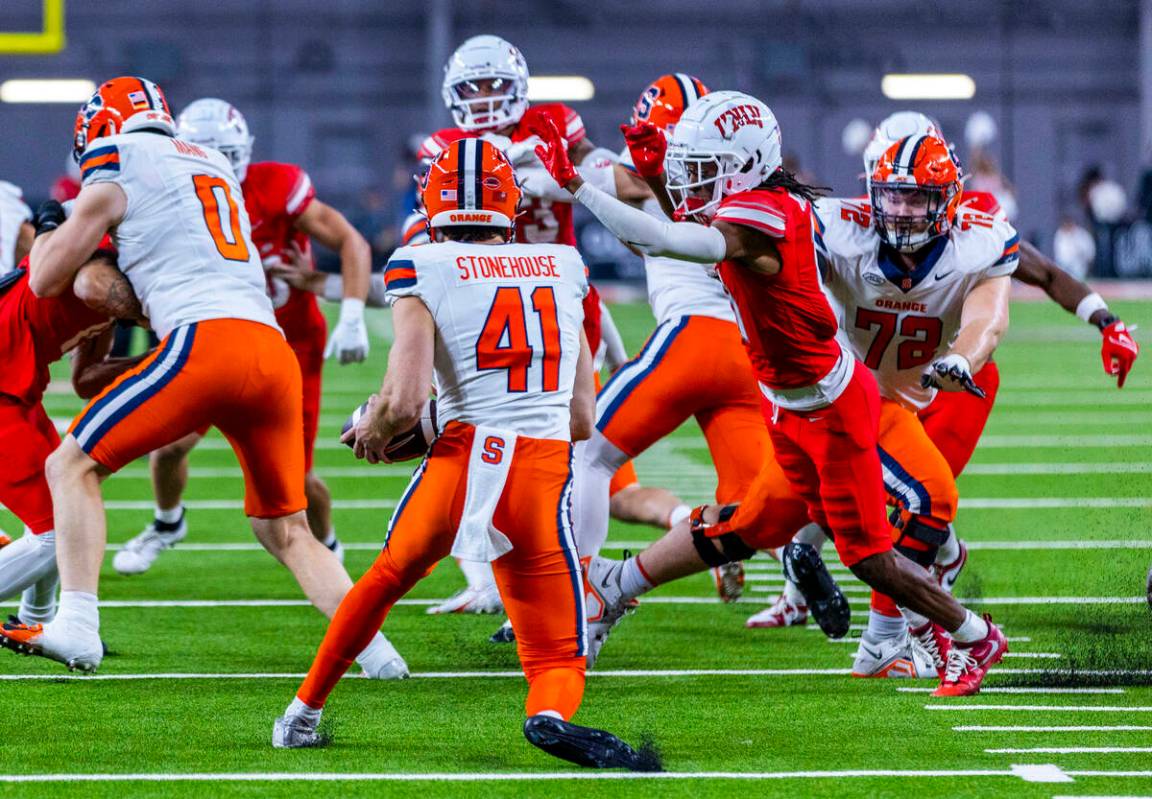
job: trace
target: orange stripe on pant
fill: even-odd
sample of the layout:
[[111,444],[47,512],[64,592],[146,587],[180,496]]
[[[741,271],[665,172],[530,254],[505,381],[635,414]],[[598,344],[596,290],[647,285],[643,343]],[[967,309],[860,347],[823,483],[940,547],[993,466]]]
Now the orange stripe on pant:
[[[637,473],[633,462],[630,460],[624,463],[613,475],[610,481],[609,490],[609,497],[613,496],[621,490],[639,482]],[[599,372],[594,372],[594,383],[597,393],[601,388],[601,377]]]
[[277,518],[305,509],[300,369],[295,356],[278,329],[252,321],[219,318],[183,326],[174,330],[148,359],[113,382],[76,417],[69,432],[92,458],[114,473],[129,462],[190,433],[213,425],[225,435],[237,455],[245,477],[245,514],[256,518]]
[[[718,476],[716,499],[723,504],[744,498],[766,459],[772,457],[767,431],[760,410],[759,394],[736,323],[703,316],[688,316],[669,320],[658,326],[641,351],[614,374],[597,398],[597,427],[612,444],[633,458],[670,434],[692,416],[696,418],[707,441]],[[787,485],[781,473],[780,484]]]
[[[518,654],[530,686],[525,708],[528,716],[552,709],[568,720],[579,708],[584,688],[585,627],[581,575],[570,533],[570,445],[563,441],[519,437],[504,489],[493,516],[493,523],[513,543],[513,549],[492,563],[496,583],[516,633]],[[298,696],[312,708],[322,707],[334,686],[382,624],[392,606],[450,552],[463,511],[469,462],[475,429],[470,425],[451,421],[415,474],[393,516],[385,547],[367,573],[347,595],[333,619]]]

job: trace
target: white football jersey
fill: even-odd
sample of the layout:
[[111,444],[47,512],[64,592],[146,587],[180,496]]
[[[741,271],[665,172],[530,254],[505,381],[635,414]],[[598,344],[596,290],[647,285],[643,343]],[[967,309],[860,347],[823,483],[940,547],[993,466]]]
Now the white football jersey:
[[162,338],[179,326],[212,319],[231,318],[255,321],[277,328],[259,252],[251,241],[251,229],[240,186],[226,157],[215,150],[156,133],[136,132],[94,140],[81,158],[82,186],[106,182],[118,184],[127,196],[126,214],[111,234],[118,250],[118,265],[132,285],[154,329]]
[[866,200],[823,198],[815,205],[816,235],[825,291],[837,313],[841,339],[876,376],[882,395],[920,409],[930,404],[937,390],[921,388],[920,377],[928,363],[945,352],[959,330],[963,305],[969,293],[985,279],[1012,274],[1018,264],[1019,237],[1008,221],[969,209],[961,209],[950,235],[926,246],[932,249],[917,269],[909,274],[890,260],[872,223],[870,205]]
[[22,224],[32,220],[32,211],[23,201],[21,190],[13,184],[5,181],[0,181],[0,276],[15,268],[15,250]]
[[401,297],[419,297],[436,321],[435,366],[438,418],[441,424],[452,420],[507,429],[526,437],[569,440],[570,406],[579,352],[583,317],[582,301],[588,291],[586,268],[575,247],[549,244],[484,245],[458,242],[443,242],[398,248],[385,267],[386,292],[390,303]]
[[[657,257],[645,255],[644,260],[649,301],[658,324],[673,319],[690,315],[711,317],[735,323],[735,317],[728,297],[719,279],[699,264],[666,257]],[[648,198],[643,205],[643,210],[662,221],[668,221],[656,198]],[[625,147],[620,156],[620,164],[632,169],[632,160],[629,150]]]

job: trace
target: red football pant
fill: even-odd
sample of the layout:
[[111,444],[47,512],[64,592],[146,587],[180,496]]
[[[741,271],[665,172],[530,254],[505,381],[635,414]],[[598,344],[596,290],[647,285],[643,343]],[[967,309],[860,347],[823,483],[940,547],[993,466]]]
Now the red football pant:
[[841,561],[849,567],[866,558],[892,549],[877,441],[880,399],[875,380],[866,367],[857,362],[850,383],[841,396],[828,407],[812,411],[799,412],[778,408],[769,428],[777,460],[795,492],[806,502],[811,519],[830,532]]
[[959,476],[971,458],[982,434],[993,407],[1000,383],[1000,376],[996,363],[990,360],[974,377],[976,384],[986,392],[984,400],[966,392],[938,392],[932,403],[918,413],[929,437],[944,456],[952,470],[954,476]]
[[[552,709],[568,720],[580,706],[584,688],[585,654],[584,596],[580,570],[569,526],[570,443],[562,441],[519,437],[505,487],[493,516],[493,524],[511,540],[513,549],[492,563],[495,579],[516,634],[518,654],[529,685],[526,707],[527,716]],[[321,708],[342,675],[379,629],[393,605],[450,552],[464,507],[469,459],[475,428],[453,421],[436,441],[431,452],[415,474],[394,514],[385,547],[368,571],[347,594],[333,618],[308,675],[297,695],[309,707]]]
[[48,532],[54,528],[52,499],[44,474],[44,462],[60,443],[59,435],[41,404],[27,405],[5,395],[0,395],[0,460],[0,502],[26,525],[33,534]]

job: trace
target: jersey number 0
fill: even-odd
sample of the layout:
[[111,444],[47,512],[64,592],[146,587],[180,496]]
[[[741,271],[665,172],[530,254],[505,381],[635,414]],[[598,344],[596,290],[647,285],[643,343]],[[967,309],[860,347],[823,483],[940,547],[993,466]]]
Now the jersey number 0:
[[[528,390],[528,373],[533,357],[533,349],[528,341],[526,311],[520,289],[512,287],[499,287],[496,292],[489,314],[476,344],[477,368],[481,370],[507,369],[507,390],[511,393],[521,393]],[[543,348],[542,371],[542,391],[558,391],[561,344],[555,295],[552,287],[540,286],[531,293],[532,306],[539,318]]]
[[229,260],[245,262],[249,261],[249,250],[241,230],[239,211],[226,181],[221,178],[203,174],[192,176],[197,196],[202,206],[204,220],[220,255]]

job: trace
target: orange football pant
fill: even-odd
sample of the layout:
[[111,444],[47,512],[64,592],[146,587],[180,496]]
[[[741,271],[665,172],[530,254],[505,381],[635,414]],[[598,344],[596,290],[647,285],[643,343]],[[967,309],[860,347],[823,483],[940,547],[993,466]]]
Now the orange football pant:
[[938,392],[931,404],[919,412],[919,416],[929,437],[949,463],[954,476],[958,477],[971,458],[992,410],[1000,382],[1000,376],[996,363],[990,360],[974,377],[975,383],[984,390],[986,396],[982,399],[967,392]]
[[[920,523],[944,531],[955,518],[959,498],[952,467],[925,430],[925,426],[915,412],[892,400],[884,398],[881,402],[878,445],[885,485],[890,501],[898,507],[905,522],[915,519]],[[900,616],[896,603],[886,596],[873,591],[872,609],[883,615]],[[910,537],[904,537],[903,546],[926,551],[930,546]],[[893,541],[901,539],[901,529],[892,528]]]
[[[639,482],[637,473],[633,462],[629,460],[619,467],[610,480],[609,495],[611,497],[623,489]],[[602,380],[599,372],[594,372],[594,383],[597,393],[600,392]]]
[[[518,437],[504,490],[493,516],[493,524],[510,539],[513,549],[492,563],[495,579],[516,635],[517,650],[529,687],[525,710],[529,716],[551,709],[567,720],[577,711],[583,697],[585,664],[585,629],[583,584],[570,524],[571,445],[564,441]],[[322,707],[338,681],[382,625],[393,605],[450,552],[463,511],[475,427],[455,421],[449,423],[417,470],[394,513],[383,552],[342,601],[297,696],[312,708]]]
[[135,368],[121,375],[85,407],[73,422],[69,432],[88,455],[112,472],[157,448],[213,425],[227,438],[239,460],[245,479],[245,513],[252,518],[277,518],[305,509],[301,372],[295,356],[278,328],[247,320],[217,319],[180,326],[164,339],[156,351]]

